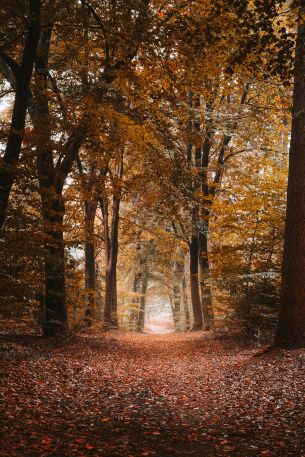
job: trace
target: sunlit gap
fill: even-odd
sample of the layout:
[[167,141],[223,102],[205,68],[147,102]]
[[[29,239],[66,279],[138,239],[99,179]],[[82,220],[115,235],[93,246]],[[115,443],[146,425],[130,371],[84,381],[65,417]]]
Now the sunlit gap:
[[146,302],[146,306],[145,313],[144,332],[147,333],[160,334],[164,334],[171,333],[175,331],[172,310],[169,302],[164,301],[164,298],[155,297]]

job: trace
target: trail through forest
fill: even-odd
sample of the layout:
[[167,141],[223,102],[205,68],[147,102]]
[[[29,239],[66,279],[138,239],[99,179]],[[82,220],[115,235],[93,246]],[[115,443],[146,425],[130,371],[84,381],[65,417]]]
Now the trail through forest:
[[218,340],[206,333],[171,334],[165,335],[111,333],[79,336],[63,343],[53,339],[44,340],[34,337],[2,337],[1,366],[1,400],[6,404],[1,409],[1,456],[176,456],[305,456],[305,410],[304,406],[305,388],[305,350],[290,351],[280,350],[257,356],[257,350],[228,340]]

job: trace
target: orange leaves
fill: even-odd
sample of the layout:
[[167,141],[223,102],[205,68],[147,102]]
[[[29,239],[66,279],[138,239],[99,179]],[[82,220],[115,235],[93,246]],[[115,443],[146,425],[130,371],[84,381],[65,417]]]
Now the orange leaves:
[[52,443],[52,439],[50,437],[46,436],[42,438],[41,443],[43,445],[49,446]]
[[[303,403],[305,389],[303,368],[305,360],[305,350],[275,352],[252,358],[258,348],[239,346],[236,340],[221,340],[205,334],[137,335],[123,333],[109,334],[83,336],[63,343],[18,339],[18,343],[6,339],[4,344],[3,373],[7,390],[1,390],[6,396],[6,403],[0,418],[3,444],[3,457],[42,455],[86,457],[91,455],[132,456],[176,455],[178,450],[181,456],[202,455],[202,448],[209,455],[254,455],[259,457],[300,455],[304,432],[302,425],[305,413]],[[59,404],[62,412],[56,412]]]

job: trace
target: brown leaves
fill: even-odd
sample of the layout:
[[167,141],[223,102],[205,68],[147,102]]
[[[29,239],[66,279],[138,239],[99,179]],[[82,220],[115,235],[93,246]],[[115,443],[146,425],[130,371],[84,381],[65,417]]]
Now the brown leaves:
[[223,343],[203,334],[137,335],[113,333],[109,335],[85,336],[63,344],[39,340],[7,340],[3,346],[4,354],[2,366],[3,387],[0,394],[5,407],[0,418],[3,435],[3,450],[0,457],[34,456],[91,456],[120,457],[159,456],[170,457],[194,455],[229,456],[294,457],[304,450],[304,379],[305,351],[280,351],[253,357],[258,348],[244,349],[229,341]]

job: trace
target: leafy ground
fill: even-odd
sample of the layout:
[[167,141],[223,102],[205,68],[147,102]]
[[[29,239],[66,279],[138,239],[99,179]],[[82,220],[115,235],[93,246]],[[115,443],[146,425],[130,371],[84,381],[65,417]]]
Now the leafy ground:
[[200,333],[157,335],[137,335],[118,333],[103,334],[79,337],[62,342],[50,339],[44,340],[37,337],[1,337],[1,403],[0,428],[2,432],[1,456],[169,456],[305,456],[305,350],[281,351],[255,356],[257,349],[238,346],[233,342],[216,340],[208,334]]

